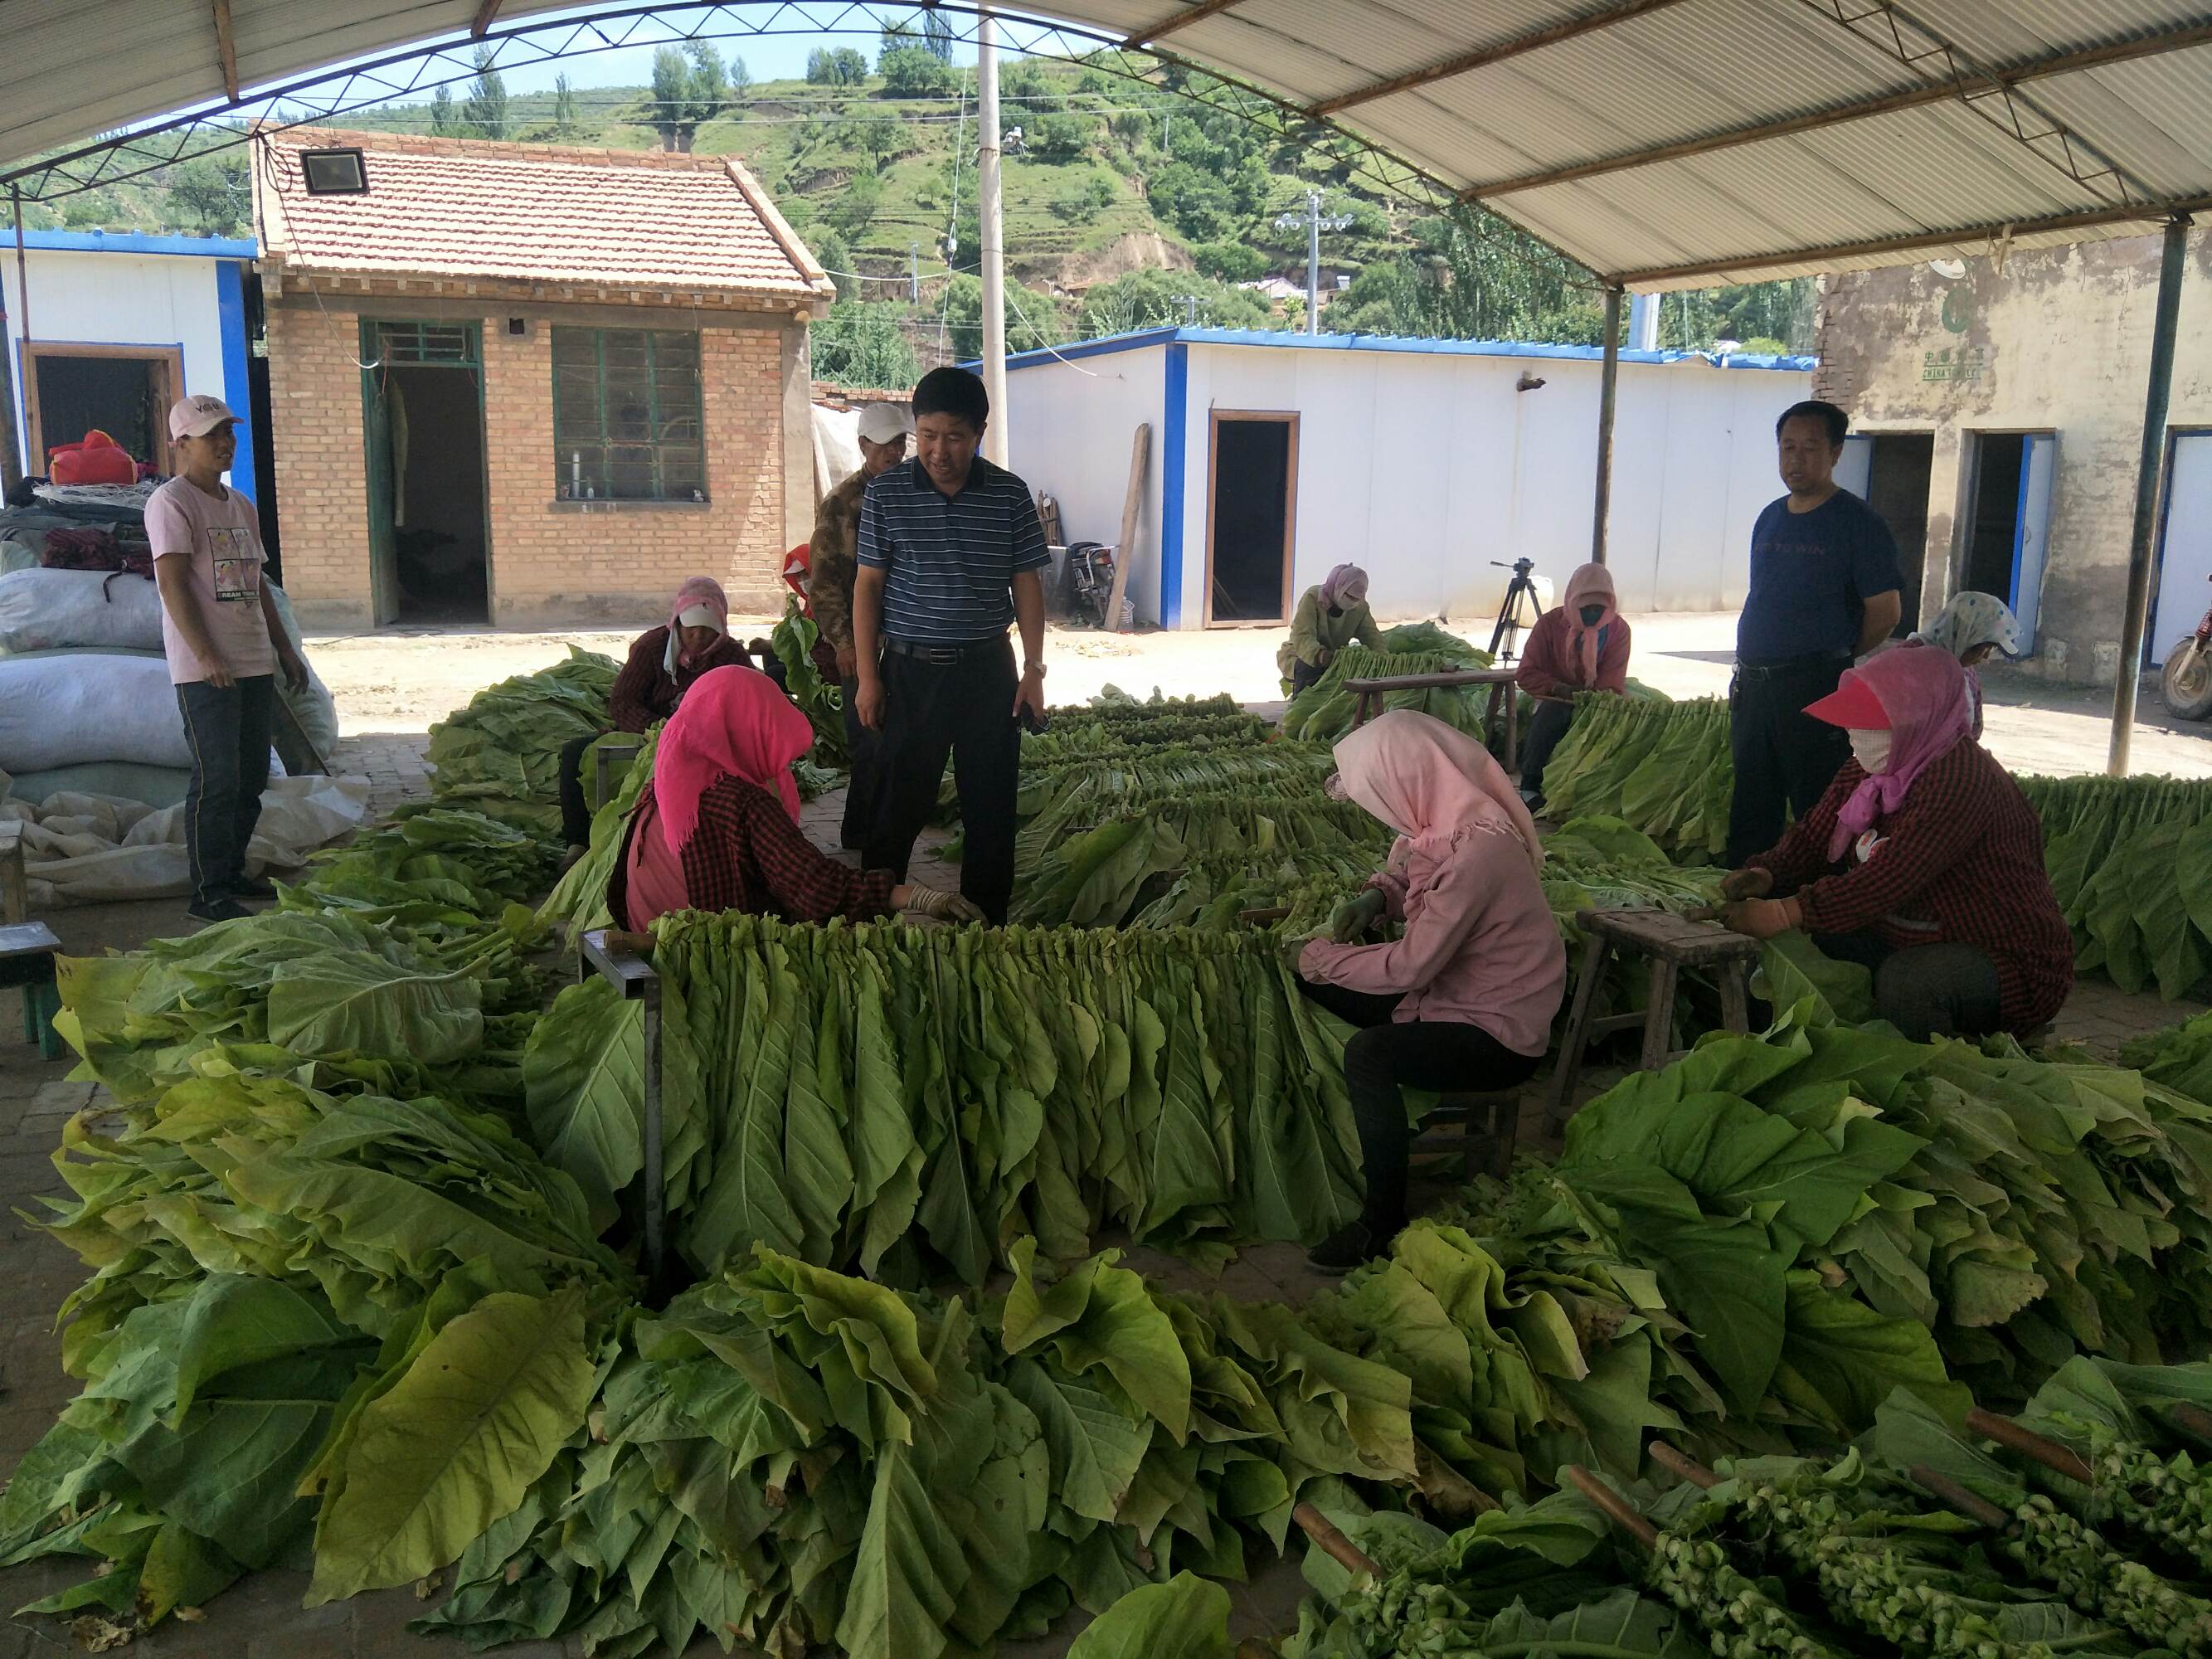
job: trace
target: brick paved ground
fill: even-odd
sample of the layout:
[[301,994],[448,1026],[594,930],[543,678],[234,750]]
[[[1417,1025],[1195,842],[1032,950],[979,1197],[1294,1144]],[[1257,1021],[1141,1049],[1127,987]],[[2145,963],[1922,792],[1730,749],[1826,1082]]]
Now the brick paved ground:
[[[39,1198],[65,1193],[50,1163],[64,1121],[96,1097],[95,1085],[66,1081],[71,1062],[43,1062],[16,1042],[13,999],[0,1009],[0,1199],[5,1208],[7,1273],[0,1276],[0,1329],[9,1340],[0,1359],[0,1471],[11,1469],[78,1389],[61,1371],[52,1312],[84,1277],[73,1255],[22,1221],[17,1210],[41,1212]],[[148,1659],[451,1659],[467,1651],[454,1639],[414,1637],[404,1627],[425,1606],[409,1589],[386,1590],[309,1611],[300,1607],[307,1575],[279,1570],[254,1574],[211,1602],[200,1623],[166,1625],[128,1650]],[[1272,1244],[1244,1251],[1217,1278],[1155,1250],[1131,1250],[1128,1264],[1171,1288],[1224,1291],[1240,1299],[1304,1301],[1319,1285],[1294,1247]],[[2094,981],[2078,987],[2057,1024],[2057,1034],[2112,1057],[2126,1040],[2203,1012],[2202,1004],[2162,1004]],[[66,909],[49,919],[73,955],[121,948],[185,930],[181,902]],[[420,734],[371,734],[343,740],[339,769],[371,776],[374,814],[428,791]],[[1304,1586],[1289,1559],[1255,1565],[1253,1581],[1233,1596],[1237,1636],[1286,1632]],[[25,1615],[0,1625],[0,1659],[56,1659],[77,1650],[58,1620]],[[0,1570],[0,1608],[16,1608],[82,1578],[88,1565],[72,1560]],[[834,793],[808,805],[801,820],[819,844],[835,849],[842,798]],[[958,870],[933,855],[945,836],[931,831],[910,872],[918,879],[957,889]],[[1043,1639],[1004,1645],[1008,1659],[1058,1659],[1075,1634],[1067,1627]],[[513,1659],[578,1659],[580,1642],[528,1644],[497,1650]],[[1522,1143],[1538,1145],[1543,1116],[1540,1090],[1522,1098]],[[1587,1079],[1591,1093],[1619,1079],[1620,1069],[1593,1068]],[[690,1655],[720,1653],[719,1646],[702,1638]]]

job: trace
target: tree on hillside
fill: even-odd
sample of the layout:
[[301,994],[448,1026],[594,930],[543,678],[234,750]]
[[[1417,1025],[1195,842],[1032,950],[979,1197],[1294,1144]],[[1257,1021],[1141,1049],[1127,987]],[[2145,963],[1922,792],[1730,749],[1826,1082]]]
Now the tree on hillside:
[[878,56],[878,71],[884,58],[896,52],[922,46],[921,38],[911,24],[904,22],[891,22],[884,25],[880,31]]
[[171,209],[191,214],[203,234],[212,236],[228,236],[238,234],[247,217],[248,176],[242,153],[234,149],[195,156],[174,169],[168,177]]
[[474,61],[477,72],[459,113],[459,130],[467,136],[489,139],[503,139],[510,136],[508,99],[501,78],[492,66],[495,50],[488,45],[479,45],[475,50]]
[[909,388],[920,377],[920,365],[899,325],[905,307],[894,303],[842,300],[832,305],[828,316],[810,329],[812,376],[838,385],[872,388]]
[[872,170],[880,171],[884,160],[900,150],[904,132],[900,123],[891,116],[878,111],[855,116],[841,124],[836,135],[842,142],[867,155]]
[[867,78],[868,63],[862,53],[849,46],[832,49],[817,48],[809,54],[805,79],[811,83],[834,86],[858,85]]
[[838,298],[847,300],[857,298],[861,286],[848,274],[855,270],[854,258],[847,241],[836,229],[824,226],[805,235],[806,244],[837,289]]
[[878,59],[878,70],[884,81],[884,95],[898,98],[924,98],[949,96],[960,83],[956,71],[921,46],[909,44],[887,48]]
[[927,49],[942,63],[950,64],[953,56],[954,32],[949,20],[937,11],[932,10],[925,15],[923,21],[923,40]]
[[860,173],[852,177],[839,197],[822,210],[823,221],[852,243],[863,240],[876,215],[882,196],[881,180],[874,173]]
[[691,41],[684,51],[665,46],[657,51],[653,60],[651,123],[662,136],[665,149],[685,153],[690,152],[697,127],[719,114],[729,101],[730,91],[726,69],[715,48],[705,41]]
[[446,137],[457,136],[459,130],[459,118],[455,110],[451,88],[441,84],[434,92],[429,104],[428,131],[434,136]]
[[572,139],[576,134],[578,126],[577,108],[573,86],[565,71],[556,75],[553,117],[556,137],[564,140]]
[[1036,117],[1028,128],[1028,148],[1042,159],[1060,163],[1080,160],[1086,154],[1095,132],[1091,118],[1071,113],[1048,113]]
[[724,75],[726,88],[725,105],[740,102],[750,94],[754,82],[742,56],[732,54],[725,66]]
[[[1009,277],[1005,288],[1006,339],[1009,351],[1024,351],[1061,343],[1067,337],[1056,302],[1051,296]],[[982,292],[981,278],[963,272],[951,277],[942,301],[944,320],[951,348],[963,359],[980,355],[982,344]]]
[[1255,295],[1191,272],[1152,268],[1137,270],[1088,291],[1078,318],[1079,337],[1089,337],[1195,321],[1199,325],[1224,328],[1266,329],[1273,325],[1267,306]]

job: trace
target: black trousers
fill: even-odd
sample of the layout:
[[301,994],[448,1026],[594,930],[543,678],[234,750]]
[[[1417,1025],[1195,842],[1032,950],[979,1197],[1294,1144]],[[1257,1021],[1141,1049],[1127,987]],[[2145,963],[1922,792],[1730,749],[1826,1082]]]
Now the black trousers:
[[1770,666],[1740,665],[1730,690],[1731,743],[1734,776],[1726,858],[1731,869],[1778,842],[1790,816],[1802,817],[1810,812],[1850,754],[1844,730],[1804,715],[1805,707],[1835,690],[1848,658],[1804,659]]
[[1814,936],[1814,942],[1826,955],[1869,968],[1874,972],[1876,1012],[1912,1041],[1926,1042],[1936,1036],[1982,1036],[2002,1029],[2002,989],[1996,967],[1989,955],[1971,945],[1948,943],[1898,949],[1872,933]]
[[246,852],[261,811],[261,795],[267,787],[275,695],[273,675],[242,678],[224,689],[202,682],[178,685],[175,690],[191,757],[191,774],[185,805],[185,840],[196,908],[230,895],[244,879]]
[[1293,696],[1323,678],[1327,671],[1325,667],[1294,659],[1291,665],[1291,676]]
[[602,734],[592,734],[575,738],[562,746],[559,753],[558,793],[564,842],[570,846],[588,846],[593,813],[588,803],[581,774],[581,765],[584,756]]
[[1299,975],[1298,988],[1310,1000],[1359,1029],[1346,1045],[1345,1076],[1358,1137],[1366,1188],[1361,1221],[1378,1244],[1406,1226],[1410,1131],[1401,1089],[1407,1087],[1431,1091],[1478,1091],[1511,1087],[1534,1074],[1540,1059],[1515,1053],[1483,1029],[1470,1024],[1431,1022],[1393,1023],[1401,995],[1376,995],[1310,981]]
[[866,848],[877,806],[878,734],[867,729],[858,716],[858,679],[849,678],[842,682],[843,725],[851,765],[841,834],[841,844],[850,850]]
[[996,926],[1006,922],[1013,883],[1020,731],[1012,714],[1018,683],[1012,642],[1003,638],[969,647],[955,660],[938,664],[887,650],[880,663],[886,710],[877,739],[875,805],[862,856],[866,868],[888,868],[903,882],[915,841],[935,807],[947,757],[951,757],[965,836],[960,890]]
[[[1521,751],[1520,787],[1528,793],[1542,794],[1544,770],[1552,755],[1570,728],[1573,714],[1573,704],[1540,698],[1529,721]],[[1508,695],[1518,695],[1512,688],[1508,688]]]

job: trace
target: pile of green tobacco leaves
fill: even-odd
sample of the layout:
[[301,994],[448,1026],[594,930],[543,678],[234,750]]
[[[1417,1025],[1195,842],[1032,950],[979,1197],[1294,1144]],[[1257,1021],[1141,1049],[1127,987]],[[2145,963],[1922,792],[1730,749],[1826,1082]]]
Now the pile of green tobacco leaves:
[[1617,818],[1652,838],[1681,862],[1716,861],[1725,849],[1732,782],[1727,703],[1717,698],[1672,702],[1591,692],[1577,697],[1572,725],[1545,769],[1545,793],[1548,814],[1561,819],[1595,816]]
[[816,623],[802,613],[796,598],[787,599],[783,617],[772,631],[769,641],[784,673],[786,693],[811,723],[816,735],[811,757],[820,768],[842,769],[850,765],[844,722],[842,686],[823,678],[811,653],[819,635]]
[[2020,778],[2020,785],[2043,822],[2046,866],[2055,894],[2074,932],[2080,970],[2102,970],[2130,994],[2154,984],[2167,1001],[2181,997],[2212,971],[2212,781],[2132,777]]
[[440,805],[461,806],[508,823],[548,841],[558,839],[558,766],[560,749],[574,738],[604,733],[609,727],[608,705],[618,667],[611,659],[572,647],[565,662],[531,674],[514,676],[476,695],[465,708],[432,727],[427,757],[434,769],[432,787]]
[[[1385,630],[1382,649],[1351,645],[1338,652],[1322,678],[1290,699],[1279,726],[1285,738],[1312,742],[1334,742],[1353,730],[1358,697],[1344,685],[1354,679],[1431,674],[1492,666],[1493,657],[1431,623],[1411,623]],[[1482,741],[1492,687],[1479,685],[1399,690],[1384,693],[1380,702],[1383,709],[1410,709],[1425,713]]]

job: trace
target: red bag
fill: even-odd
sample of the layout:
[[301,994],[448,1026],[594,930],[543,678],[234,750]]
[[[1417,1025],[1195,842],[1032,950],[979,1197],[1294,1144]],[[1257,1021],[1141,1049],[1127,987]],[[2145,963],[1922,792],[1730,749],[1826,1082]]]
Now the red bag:
[[79,443],[58,447],[49,452],[49,475],[52,483],[63,485],[93,484],[129,485],[137,482],[137,464],[108,434],[94,428]]

